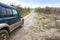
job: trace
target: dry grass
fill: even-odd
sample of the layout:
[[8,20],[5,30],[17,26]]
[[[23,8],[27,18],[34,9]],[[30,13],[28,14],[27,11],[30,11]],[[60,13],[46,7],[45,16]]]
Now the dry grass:
[[35,26],[32,26],[31,28],[32,32],[33,32],[35,33],[28,32],[32,35],[29,36],[32,36],[33,40],[60,40],[60,29],[59,31],[60,27],[59,29],[58,24],[56,21],[56,15],[48,14],[50,15],[46,14],[39,14],[41,15],[38,14],[35,18]]

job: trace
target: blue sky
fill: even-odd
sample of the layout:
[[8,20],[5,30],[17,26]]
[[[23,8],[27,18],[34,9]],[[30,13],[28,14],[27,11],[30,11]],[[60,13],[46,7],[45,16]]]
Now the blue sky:
[[52,5],[56,4],[59,4],[60,2],[60,0],[18,0],[26,3],[35,4],[54,4]]
[[42,7],[47,6],[58,7],[60,7],[60,0],[19,0],[17,1],[21,1],[27,4],[34,5],[36,6],[37,5]]
[[33,7],[31,8],[38,7],[44,7],[48,6],[53,7],[60,7],[60,0],[0,0],[0,2],[8,4],[13,3],[19,5],[21,5],[23,7]]

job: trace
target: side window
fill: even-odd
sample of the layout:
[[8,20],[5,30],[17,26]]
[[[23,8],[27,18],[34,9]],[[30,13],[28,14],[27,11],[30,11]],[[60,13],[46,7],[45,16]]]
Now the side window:
[[2,8],[0,6],[0,19],[2,16]]
[[7,16],[9,17],[13,15],[12,12],[12,10],[7,8],[6,7]]
[[13,16],[18,16],[18,14],[16,10],[13,10]]
[[3,7],[1,7],[1,15],[2,17],[6,17],[6,9]]

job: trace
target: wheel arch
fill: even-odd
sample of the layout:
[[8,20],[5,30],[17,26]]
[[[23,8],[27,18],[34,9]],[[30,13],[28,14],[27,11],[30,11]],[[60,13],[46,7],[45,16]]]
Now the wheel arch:
[[10,34],[10,29],[8,24],[4,23],[0,24],[0,30],[7,30]]
[[8,27],[4,27],[0,29],[1,30],[7,30],[10,34],[10,31]]

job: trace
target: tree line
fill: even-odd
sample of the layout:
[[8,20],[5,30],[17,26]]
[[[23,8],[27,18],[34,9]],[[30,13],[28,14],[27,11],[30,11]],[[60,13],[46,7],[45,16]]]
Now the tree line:
[[57,8],[49,7],[48,6],[44,8],[37,7],[39,8],[35,8],[35,12],[40,13],[52,14],[60,13],[60,8]]

